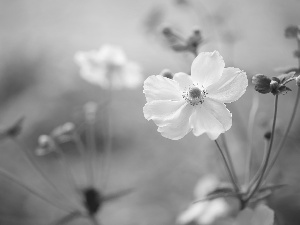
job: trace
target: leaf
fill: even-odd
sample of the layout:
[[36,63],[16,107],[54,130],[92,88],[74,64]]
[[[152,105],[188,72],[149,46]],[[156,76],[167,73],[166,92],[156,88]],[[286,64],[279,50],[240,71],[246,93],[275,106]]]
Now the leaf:
[[284,184],[281,184],[277,185],[267,185],[259,190],[250,201],[251,202],[255,202],[259,201],[268,197],[272,194],[273,194],[274,191],[279,189],[283,187],[284,187],[288,186]]
[[284,83],[295,76],[295,72],[293,71],[286,74],[283,74],[276,77],[280,80],[280,83]]
[[193,203],[196,203],[202,201],[206,201],[218,198],[233,197],[240,195],[242,193],[237,193],[231,188],[224,187],[222,188],[218,188],[203,198],[195,200]]

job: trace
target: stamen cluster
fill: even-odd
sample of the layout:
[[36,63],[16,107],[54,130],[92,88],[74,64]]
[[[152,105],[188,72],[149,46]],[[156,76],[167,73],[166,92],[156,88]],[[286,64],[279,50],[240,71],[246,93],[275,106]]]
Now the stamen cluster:
[[201,90],[201,89],[195,86],[191,86],[193,87],[189,87],[189,89],[183,93],[182,97],[191,105],[194,106],[200,104],[198,103],[203,104],[205,98],[207,93],[205,90]]

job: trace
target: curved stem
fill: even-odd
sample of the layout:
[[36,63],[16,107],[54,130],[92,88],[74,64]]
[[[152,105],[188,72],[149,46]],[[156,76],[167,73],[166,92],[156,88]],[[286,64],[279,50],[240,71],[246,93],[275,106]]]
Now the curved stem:
[[[300,50],[300,40],[299,35],[300,35],[298,30],[297,44],[299,52]],[[298,67],[300,70],[300,57],[298,57]]]
[[237,177],[234,167],[232,158],[230,153],[229,150],[226,139],[224,132],[222,135],[221,133],[221,138],[224,145],[224,152],[226,157],[228,161],[229,167],[234,178],[234,179],[238,185],[237,179],[238,181]]
[[56,203],[45,197],[36,191],[32,188],[26,185],[20,181],[11,174],[1,168],[0,169],[0,174],[4,176],[8,179],[17,184],[28,191],[29,192],[34,195],[43,200],[54,207],[64,211],[66,212],[70,212],[70,210],[66,209],[60,205]]
[[274,115],[272,129],[271,133],[271,137],[268,150],[266,154],[266,156],[265,160],[262,164],[263,166],[262,171],[256,185],[253,190],[249,195],[247,199],[246,200],[247,203],[255,193],[260,187],[264,177],[268,164],[272,149],[273,142],[274,138],[275,128],[277,115],[278,101],[278,95],[276,95],[275,98],[275,104]]
[[108,101],[109,103],[107,107],[107,141],[104,152],[102,162],[103,178],[102,189],[103,191],[106,187],[107,186],[110,169],[110,165],[112,146],[112,117],[111,119],[112,111],[112,87],[110,87],[108,95]]
[[282,139],[277,150],[274,154],[274,155],[271,160],[270,165],[269,165],[265,174],[265,176],[267,176],[274,165],[279,155],[282,150],[286,140],[289,132],[293,123],[296,113],[300,97],[300,87],[298,87],[297,95],[294,106],[291,118],[290,119],[289,123]]
[[239,187],[236,181],[235,180],[233,175],[230,170],[228,162],[224,154],[224,153],[220,147],[216,139],[215,142],[224,162],[226,168],[230,179],[233,185],[236,192],[237,193],[239,193]]
[[265,144],[265,146],[263,158],[262,162],[259,168],[256,173],[251,180],[248,185],[248,190],[246,191],[251,191],[253,187],[253,186],[257,181],[260,176],[260,175],[262,172],[264,166],[263,162],[267,161],[266,160],[266,157],[269,144],[269,141],[266,141]]
[[91,109],[88,110],[88,115],[86,115],[86,123],[87,127],[86,132],[86,140],[88,145],[89,151],[89,156],[90,170],[91,176],[90,174],[91,182],[91,186],[94,186],[95,184],[95,174],[96,170],[95,167],[95,160],[94,160],[97,154],[96,149],[96,144],[95,125],[95,120],[96,115],[97,107],[96,103],[86,103],[88,104],[92,104]]
[[85,130],[87,147],[88,149],[88,153],[86,155],[86,160],[87,164],[89,167],[89,174],[90,172],[89,178],[89,182],[91,186],[94,186],[95,181],[94,180],[94,169],[93,162],[94,154],[92,148],[92,140],[91,142],[92,136],[90,133],[90,126],[91,126],[89,121],[87,120],[86,119],[87,126],[88,126],[86,130]]
[[252,152],[253,132],[254,128],[253,127],[256,114],[258,109],[259,103],[259,99],[257,95],[254,95],[252,103],[252,105],[249,116],[248,125],[247,135],[248,137],[248,148],[246,154],[245,173],[245,183],[246,185],[249,184],[250,177],[251,171],[251,166]]
[[19,148],[19,150],[25,159],[27,159],[30,164],[45,180],[48,185],[52,188],[60,195],[66,199],[72,204],[75,206],[73,202],[60,190],[48,176],[40,167],[36,162],[31,154],[27,148],[26,150],[24,146],[22,149],[21,145],[17,139],[13,138],[11,138],[12,142]]
[[65,154],[64,154],[62,149],[58,146],[56,146],[57,152],[59,156],[59,157],[62,167],[64,167],[65,171],[67,174],[68,180],[70,185],[75,187],[76,190],[78,190],[76,179],[70,167],[69,163],[66,158]]
[[88,185],[92,185],[92,182],[93,178],[91,176],[93,175],[89,172],[90,170],[88,155],[84,150],[85,150],[85,148],[80,136],[76,130],[73,137],[74,137],[75,144],[77,148],[80,153],[80,155],[83,161],[84,167],[84,171],[86,175],[86,181]]

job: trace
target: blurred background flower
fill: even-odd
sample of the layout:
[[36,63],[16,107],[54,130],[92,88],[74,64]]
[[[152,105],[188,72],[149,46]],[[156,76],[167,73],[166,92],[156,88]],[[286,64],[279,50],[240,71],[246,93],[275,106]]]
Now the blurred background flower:
[[[25,116],[24,132],[19,137],[26,147],[34,151],[40,134],[49,133],[57,126],[67,121],[83,122],[81,107],[88,101],[102,102],[105,98],[103,90],[82,80],[79,75],[80,71],[74,60],[74,54],[79,51],[87,51],[98,48],[107,43],[121,47],[129,59],[136,62],[142,67],[144,76],[159,74],[164,68],[189,73],[193,55],[189,53],[174,53],[161,38],[161,28],[166,23],[187,38],[196,25],[200,30],[206,43],[199,50],[204,51],[218,50],[226,62],[245,70],[249,76],[259,73],[277,76],[273,69],[285,65],[298,65],[292,53],[296,48],[295,42],[285,39],[284,31],[287,26],[298,23],[300,2],[296,0],[259,1],[233,0],[230,5],[226,0],[208,1],[186,0],[184,4],[177,5],[175,1],[105,0],[78,1],[64,0],[41,1],[37,0],[16,1],[0,0],[0,121],[3,127],[21,116]],[[148,123],[144,118],[142,110],[145,102],[141,87],[134,90],[119,90],[115,92],[111,115],[113,119],[111,169],[107,186],[119,190],[129,185],[135,187],[136,191],[125,199],[112,203],[100,213],[104,225],[115,224],[174,224],[179,213],[188,206],[193,196],[193,189],[199,177],[209,171],[225,176],[215,153],[213,144],[205,136],[197,138],[190,135],[179,141],[171,141],[161,137],[155,126]],[[281,156],[271,177],[277,182],[290,184],[289,188],[277,191],[275,197],[269,199],[271,206],[279,212],[279,219],[289,224],[299,224],[300,186],[299,165],[299,118],[297,114],[286,148]],[[47,224],[62,216],[62,212],[52,208],[14,184],[1,177],[0,182],[0,224]],[[245,159],[243,150],[247,139],[246,125],[253,94],[250,89],[239,101],[227,107],[236,116],[233,120],[233,126],[227,135],[230,150],[234,156],[234,163],[241,176]],[[1,143],[0,166],[8,170],[24,182],[35,186],[42,192],[58,202],[63,201],[49,190],[43,181],[20,156],[15,146],[6,141]],[[267,128],[261,125],[269,123],[272,105],[269,96],[261,96],[257,119],[253,126],[258,128],[254,134],[256,157],[253,161],[253,166],[258,166],[262,156],[263,136]],[[67,185],[61,177],[55,158],[47,157],[37,161],[68,194]],[[279,117],[283,125],[289,120],[285,116],[294,103],[295,90],[283,96],[279,104]],[[106,117],[99,112],[96,130],[97,142],[101,149],[106,138],[105,131]],[[75,165],[78,159],[69,145],[68,157]],[[232,50],[231,43],[234,43],[234,54]]]

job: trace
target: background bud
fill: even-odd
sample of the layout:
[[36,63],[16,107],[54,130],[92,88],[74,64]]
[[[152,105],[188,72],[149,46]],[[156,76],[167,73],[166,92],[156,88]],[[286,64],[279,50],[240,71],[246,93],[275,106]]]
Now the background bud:
[[162,75],[164,77],[171,79],[173,79],[173,74],[169,69],[165,69],[161,71],[160,75]]
[[268,131],[264,134],[264,138],[267,140],[270,140],[271,136],[272,133],[269,131]]
[[292,26],[288,26],[285,30],[285,37],[288,38],[297,38],[297,35],[299,31],[299,27],[295,25],[290,25]]

